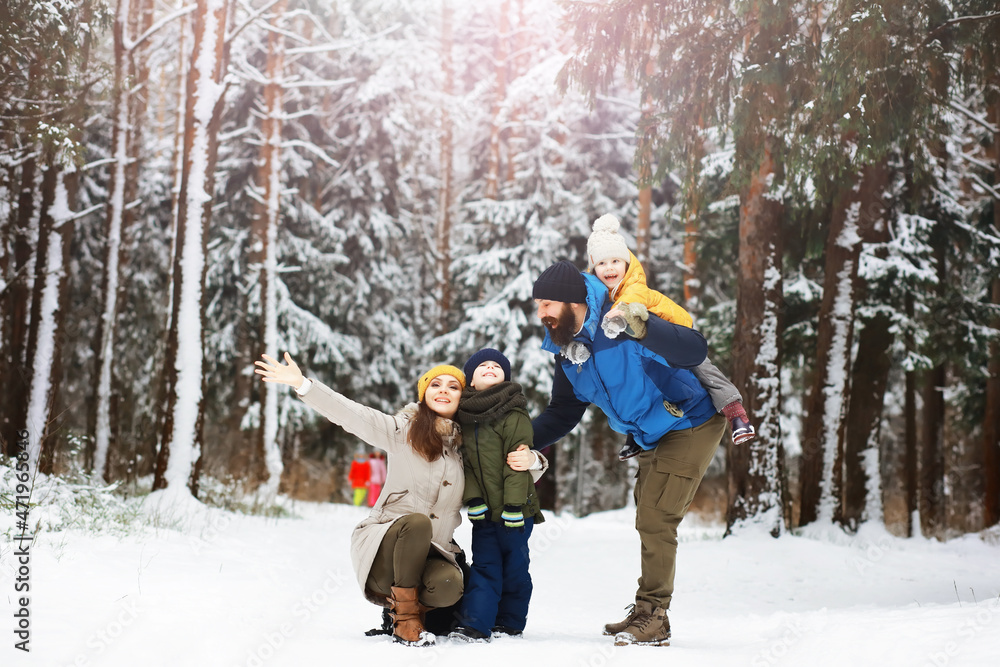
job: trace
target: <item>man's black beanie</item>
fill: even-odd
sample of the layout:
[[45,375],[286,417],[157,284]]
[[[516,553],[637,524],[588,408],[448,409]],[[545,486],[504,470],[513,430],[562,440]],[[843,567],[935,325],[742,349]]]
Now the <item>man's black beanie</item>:
[[587,291],[584,277],[578,269],[568,260],[563,260],[550,266],[541,273],[534,283],[532,294],[531,298],[569,303],[586,303]]

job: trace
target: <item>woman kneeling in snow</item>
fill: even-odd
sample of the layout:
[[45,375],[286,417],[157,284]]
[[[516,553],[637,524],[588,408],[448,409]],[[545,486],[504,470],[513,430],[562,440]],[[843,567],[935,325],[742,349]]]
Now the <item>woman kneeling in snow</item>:
[[[306,404],[373,447],[385,450],[389,454],[387,475],[381,495],[368,517],[353,530],[351,541],[352,561],[358,581],[367,599],[391,610],[394,640],[410,645],[433,645],[435,637],[424,629],[424,614],[430,609],[457,604],[464,590],[464,578],[456,557],[463,553],[452,537],[461,520],[464,486],[461,432],[454,418],[465,383],[464,372],[452,366],[442,365],[430,369],[418,380],[418,403],[407,405],[394,417],[350,400],[314,379],[306,379],[288,353],[284,353],[285,365],[265,354],[255,370],[264,381],[291,385]],[[532,458],[525,446],[525,455],[510,467],[526,471]]]

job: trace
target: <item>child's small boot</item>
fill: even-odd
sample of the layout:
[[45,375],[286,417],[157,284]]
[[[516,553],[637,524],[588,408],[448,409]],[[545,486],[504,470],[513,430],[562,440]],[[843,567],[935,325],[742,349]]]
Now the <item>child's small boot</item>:
[[491,632],[492,638],[510,637],[519,638],[523,637],[523,631],[504,625],[497,625],[492,628]]
[[732,431],[732,442],[737,445],[742,444],[751,440],[755,437],[755,430],[749,420],[744,408],[740,402],[735,401],[724,407],[722,412],[730,422]]
[[448,635],[451,640],[457,640],[469,643],[489,643],[492,638],[492,634],[486,634],[474,628],[465,626],[458,626]]
[[623,445],[618,454],[619,461],[625,461],[638,455],[644,450],[636,443],[632,435],[629,434],[624,445]]

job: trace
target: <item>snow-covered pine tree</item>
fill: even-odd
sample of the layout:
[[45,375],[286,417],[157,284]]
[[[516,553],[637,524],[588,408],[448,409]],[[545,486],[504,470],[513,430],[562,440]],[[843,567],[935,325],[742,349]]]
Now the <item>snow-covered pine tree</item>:
[[148,75],[146,44],[135,41],[150,30],[153,16],[150,0],[118,0],[112,32],[114,60],[110,116],[112,121],[111,152],[113,163],[110,172],[108,200],[105,212],[105,247],[103,255],[98,328],[94,349],[96,362],[92,383],[93,398],[88,415],[88,441],[85,468],[101,478],[107,479],[108,455],[114,433],[111,424],[111,405],[116,379],[112,377],[115,340],[120,310],[122,262],[127,256],[123,250],[123,240],[134,220],[141,162],[142,135]]
[[[287,28],[283,15],[287,8],[287,0],[279,0],[273,10],[268,33],[263,107],[261,111],[261,140],[259,164],[254,191],[259,197],[255,208],[250,241],[250,266],[257,269],[260,298],[262,349],[278,356],[277,257],[278,248],[277,237],[280,219],[283,182],[281,165],[282,135],[285,106],[282,85],[285,71],[285,37],[283,33]],[[269,384],[261,387],[260,425],[253,443],[253,450],[259,462],[253,473],[263,483],[265,496],[272,497],[277,494],[283,467],[281,453],[277,443],[279,386]]]
[[[853,287],[835,280],[841,234],[831,226],[827,239],[825,304],[842,303],[839,315],[829,306],[819,312],[818,369],[804,430],[801,522],[832,518],[853,527],[865,517],[881,518],[878,430],[889,365],[868,363],[871,359],[883,359],[891,342],[890,318],[902,323],[913,317],[904,313],[907,298],[897,299],[877,282],[886,278],[885,236],[909,225],[902,215],[917,213],[931,221],[929,242],[938,255],[937,290],[945,290],[944,237],[965,214],[954,181],[954,158],[947,147],[961,144],[946,108],[952,95],[948,74],[949,51],[962,48],[941,37],[938,27],[965,20],[948,14],[943,6],[891,5],[874,10],[863,3],[841,2],[824,17],[822,49],[816,98],[808,105],[812,118],[801,128],[817,140],[816,148],[800,141],[802,173],[819,194],[817,205],[829,198],[817,173],[823,173],[831,186],[849,179],[852,172],[889,169],[890,182],[904,181],[904,187],[881,185],[866,196],[863,178],[857,189],[870,200],[858,208],[859,236],[866,268]],[[946,417],[939,389],[947,383],[940,363],[925,384],[921,499],[932,519],[924,526],[936,532],[942,523],[944,461],[939,443]],[[855,318],[867,282],[876,287],[866,295],[862,328],[852,375],[845,372],[853,342],[852,335],[831,335],[838,324],[846,331]],[[925,288],[913,287],[911,299],[919,312],[927,301]],[[924,271],[891,271],[897,278],[927,280]],[[839,359],[836,370],[826,372],[826,360]],[[940,328],[916,324],[915,334]],[[926,260],[910,253],[911,264]],[[835,433],[849,423],[847,435]],[[916,412],[908,399],[907,414]],[[915,461],[907,461],[911,471],[916,471]],[[934,205],[912,204],[923,200]],[[906,434],[912,445],[915,434]],[[914,32],[913,25],[927,27]]]
[[3,116],[16,121],[19,126],[6,133],[10,173],[20,170],[21,189],[12,228],[14,256],[13,274],[7,273],[4,282],[13,300],[3,316],[16,318],[3,328],[11,334],[0,345],[8,353],[10,383],[4,412],[8,420],[4,441],[15,442],[17,429],[28,430],[28,451],[32,468],[51,474],[55,455],[53,422],[60,384],[67,296],[69,251],[75,224],[81,161],[81,143],[88,112],[86,94],[88,87],[91,28],[99,29],[108,23],[104,6],[89,2],[71,6],[51,7],[19,2],[8,8],[21,20],[5,45],[5,85],[12,88],[3,102],[14,106]]
[[[957,59],[960,84],[949,101],[948,106],[964,118],[973,141],[963,146],[961,165],[967,170],[963,180],[968,184],[963,189],[973,197],[973,218],[982,238],[1000,238],[1000,29],[1000,14],[994,5],[984,0],[972,0],[961,4],[957,13],[966,19],[960,22],[957,18],[934,29],[950,34],[956,46],[976,56]],[[987,527],[1000,523],[1000,341],[996,330],[1000,329],[1000,281],[995,250],[988,249],[986,264],[992,268],[992,282],[982,300],[988,307],[979,322],[987,324],[994,330],[989,336],[988,358],[985,363],[986,375],[981,453],[977,458],[983,474],[982,487],[982,526]],[[973,380],[970,385],[975,388],[979,383]]]

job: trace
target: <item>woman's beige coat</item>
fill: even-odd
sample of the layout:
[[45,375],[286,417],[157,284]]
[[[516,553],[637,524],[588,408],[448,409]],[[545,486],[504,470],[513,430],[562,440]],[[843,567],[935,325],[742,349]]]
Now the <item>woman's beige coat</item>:
[[382,539],[395,520],[409,514],[420,513],[430,517],[433,526],[432,545],[458,569],[455,556],[461,549],[453,542],[453,535],[461,520],[464,485],[463,459],[460,452],[461,432],[456,422],[438,417],[438,425],[445,436],[444,456],[430,463],[414,451],[405,439],[417,407],[415,403],[408,405],[397,415],[391,416],[348,399],[314,379],[301,397],[305,403],[328,419],[372,446],[387,451],[388,472],[381,495],[367,518],[355,527],[351,540],[351,556],[358,583],[364,592],[368,575]]

